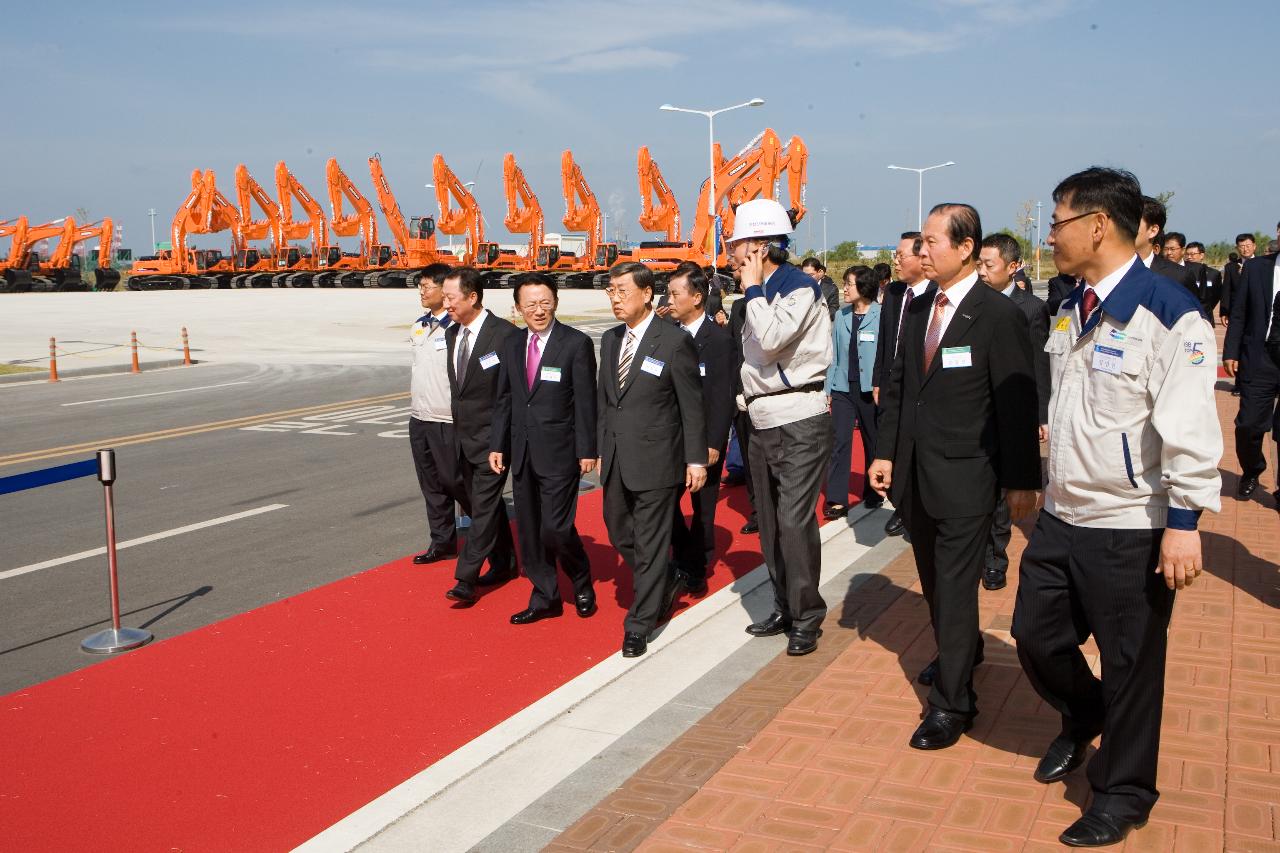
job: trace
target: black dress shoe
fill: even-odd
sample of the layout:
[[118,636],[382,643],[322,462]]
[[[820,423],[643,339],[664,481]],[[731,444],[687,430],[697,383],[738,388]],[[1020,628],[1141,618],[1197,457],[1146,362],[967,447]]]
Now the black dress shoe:
[[1087,749],[1093,738],[1091,737],[1083,741],[1064,735],[1060,735],[1052,741],[1033,773],[1033,777],[1037,782],[1048,784],[1059,781],[1076,769],[1084,762]]
[[1146,819],[1139,821],[1130,821],[1099,811],[1091,811],[1086,813],[1061,834],[1058,839],[1062,844],[1072,847],[1099,847],[1121,843],[1132,829],[1139,829],[1146,825]]
[[971,718],[948,713],[931,707],[922,722],[910,739],[909,744],[912,748],[923,750],[933,750],[946,748],[952,746],[960,739],[961,735],[972,727],[973,723]]
[[596,598],[594,593],[583,593],[575,595],[575,608],[578,616],[582,618],[587,618],[594,614],[597,610],[597,605]]
[[647,649],[647,640],[643,634],[629,632],[625,633],[622,648],[622,656],[625,658],[631,658],[638,657],[646,653]]
[[832,520],[848,516],[849,507],[845,505],[835,504],[827,504],[823,510],[823,517],[828,520]]
[[528,608],[515,614],[510,617],[510,623],[514,625],[530,624],[546,618],[552,618],[561,616],[563,612],[563,606],[560,602],[553,606],[544,608]]
[[519,574],[514,552],[505,558],[499,557],[496,565],[491,558],[490,565],[490,570],[477,578],[476,584],[480,586],[492,586],[514,580]]
[[[929,686],[933,684],[937,677],[939,668],[939,661],[936,656],[917,676],[917,682],[923,685]],[[984,654],[983,647],[980,645],[974,658],[973,664],[975,667],[981,664],[984,660]]]
[[686,575],[682,572],[677,572],[674,577],[668,584],[663,604],[662,615],[658,621],[665,621],[673,617],[679,596],[686,590]]
[[414,556],[412,562],[416,565],[421,565],[428,564],[449,558],[456,557],[457,553],[456,545],[443,547],[441,546],[433,545],[425,552]]
[[1003,588],[1007,585],[1006,570],[998,569],[991,567],[987,567],[984,571],[982,582],[983,587],[990,591],[998,590]]
[[706,595],[708,591],[708,584],[705,577],[694,578],[687,575],[685,577],[685,588],[688,593],[696,597],[701,597]]
[[765,619],[747,626],[746,632],[757,637],[768,637],[788,632],[791,628],[791,620],[775,612]]
[[801,656],[806,655],[816,650],[818,645],[817,641],[822,634],[821,629],[811,630],[797,630],[792,631],[789,635],[789,641],[786,654],[790,656]]
[[1246,477],[1241,479],[1236,495],[1239,500],[1248,500],[1256,490],[1259,484],[1259,480],[1256,475],[1251,477]]
[[757,520],[753,517],[739,530],[743,534],[755,534],[759,532],[759,526]]
[[886,523],[884,527],[884,531],[887,536],[895,536],[902,535],[904,531],[904,523],[898,511],[895,510]]
[[478,599],[476,592],[471,585],[464,582],[459,581],[456,585],[445,593],[446,597],[457,602],[462,605],[468,607],[475,604]]
[[881,496],[873,492],[861,499],[861,506],[869,510],[874,510],[883,507],[885,501]]

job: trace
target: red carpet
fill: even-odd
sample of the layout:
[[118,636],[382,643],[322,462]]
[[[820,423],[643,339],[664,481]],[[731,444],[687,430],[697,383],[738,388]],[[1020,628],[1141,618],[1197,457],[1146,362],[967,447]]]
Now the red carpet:
[[[0,848],[18,851],[282,851],[301,843],[619,650],[630,577],[607,542],[598,490],[581,499],[578,526],[589,551],[601,609],[586,621],[573,614],[516,629],[506,619],[527,604],[529,585],[524,578],[492,591],[470,610],[452,610],[443,594],[452,584],[452,563],[420,568],[400,560],[0,698]],[[724,490],[718,516],[718,561],[709,580],[713,592],[760,564],[757,537],[739,535],[748,499],[744,487]],[[852,487],[860,485],[860,460]]]

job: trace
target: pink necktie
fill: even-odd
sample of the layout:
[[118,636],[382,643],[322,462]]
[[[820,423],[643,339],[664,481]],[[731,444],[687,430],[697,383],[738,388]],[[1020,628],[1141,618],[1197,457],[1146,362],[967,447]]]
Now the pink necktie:
[[526,375],[528,388],[531,389],[537,375],[540,363],[539,336],[533,333],[530,337],[527,351],[526,360]]
[[933,313],[927,332],[924,344],[924,371],[928,372],[939,345],[943,329],[943,321],[945,317],[945,308],[949,301],[941,289],[937,294]]

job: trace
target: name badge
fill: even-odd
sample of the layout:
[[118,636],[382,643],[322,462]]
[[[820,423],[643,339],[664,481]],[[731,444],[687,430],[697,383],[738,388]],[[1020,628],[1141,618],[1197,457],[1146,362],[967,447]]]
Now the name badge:
[[447,340],[443,337],[439,337],[434,342],[434,347],[436,351],[443,351],[447,350]]
[[491,352],[479,358],[479,363],[484,370],[487,370],[500,363],[499,355],[495,352]]
[[961,347],[947,347],[942,349],[943,368],[953,368],[968,367],[972,366],[971,346],[963,346]]
[[543,381],[560,383],[562,370],[558,367],[544,366],[540,368],[540,379]]
[[705,363],[699,363],[698,367],[699,369],[699,373],[700,377],[706,377],[706,368]]
[[1095,344],[1092,365],[1095,370],[1111,374],[1119,374],[1122,369],[1124,351],[1119,348]]
[[861,342],[874,342],[876,338],[875,332],[869,331],[860,331],[857,339]]
[[661,376],[665,363],[648,356],[646,356],[641,366],[642,371],[657,377]]

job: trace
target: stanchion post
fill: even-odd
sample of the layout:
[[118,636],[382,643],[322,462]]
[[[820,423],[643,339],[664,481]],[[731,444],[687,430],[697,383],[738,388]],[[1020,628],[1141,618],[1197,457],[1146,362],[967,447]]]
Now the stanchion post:
[[50,337],[49,342],[49,356],[50,360],[49,369],[49,382],[59,382],[57,370],[56,355],[56,341],[54,337]]
[[131,331],[131,342],[132,360],[131,373],[139,373],[140,369],[138,357],[138,344],[136,331]]
[[189,348],[188,329],[184,326],[181,330],[181,336],[183,351],[183,365],[188,366],[192,364]]
[[84,651],[95,654],[111,654],[139,647],[153,640],[153,634],[144,630],[121,627],[120,613],[118,571],[113,499],[113,485],[116,478],[115,452],[111,449],[97,451],[98,467],[98,478],[103,485],[104,493],[109,584],[112,616],[112,627],[96,633],[82,641],[81,647]]

